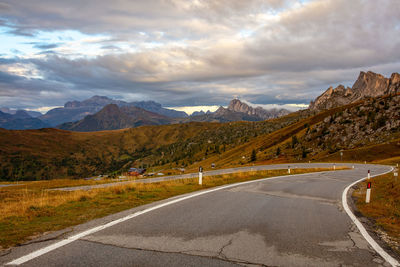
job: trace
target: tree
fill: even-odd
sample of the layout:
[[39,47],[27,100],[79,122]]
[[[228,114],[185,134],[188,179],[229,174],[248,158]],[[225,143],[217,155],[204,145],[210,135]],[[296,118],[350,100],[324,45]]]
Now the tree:
[[298,142],[298,140],[296,135],[292,136],[292,147],[293,149]]
[[279,156],[281,154],[281,150],[279,146],[276,151],[276,156]]
[[256,160],[256,156],[257,158],[255,149],[253,149],[251,155],[251,160],[250,158],[251,162],[257,161]]
[[302,147],[302,158],[306,158],[307,156],[307,151],[305,147]]

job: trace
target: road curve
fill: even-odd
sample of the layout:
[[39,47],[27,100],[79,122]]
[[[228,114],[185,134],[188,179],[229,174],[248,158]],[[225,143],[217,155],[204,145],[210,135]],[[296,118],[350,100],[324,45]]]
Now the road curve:
[[[304,163],[294,163],[290,164],[283,164],[261,165],[241,167],[212,170],[203,172],[203,176],[209,176],[227,174],[241,172],[284,169],[289,167],[292,168],[333,168],[334,165],[339,166],[338,163],[314,163],[310,164]],[[167,176],[134,180],[109,183],[104,184],[92,185],[79,186],[58,188],[50,189],[51,190],[70,191],[85,190],[89,190],[97,188],[101,188],[110,187],[118,185],[122,185],[132,183],[153,183],[183,179],[197,178],[199,173],[187,173],[187,174]],[[341,162],[340,166],[344,166],[351,167],[351,164],[342,164]]]
[[[366,241],[343,208],[341,199],[344,189],[350,184],[366,176],[368,168],[374,176],[391,170],[389,166],[356,164],[355,169],[332,172],[314,173],[254,181],[197,192],[150,204],[116,214],[75,227],[70,233],[66,230],[45,236],[28,245],[13,249],[6,255],[0,257],[0,265],[13,262],[29,266],[204,266],[235,266],[240,265],[275,266],[390,266]],[[305,164],[322,168],[323,164]],[[303,168],[303,164],[298,164],[298,168]],[[24,261],[17,262],[23,257]]]

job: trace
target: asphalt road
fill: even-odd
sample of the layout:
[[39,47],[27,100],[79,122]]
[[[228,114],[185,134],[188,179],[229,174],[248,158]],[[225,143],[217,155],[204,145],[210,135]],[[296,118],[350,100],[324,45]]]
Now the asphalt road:
[[[292,168],[333,168],[334,163],[315,163],[311,164],[303,163],[294,163],[292,164],[281,164],[267,165],[251,166],[222,169],[212,170],[203,172],[203,176],[209,176],[227,174],[232,173],[254,171],[269,170],[284,169],[289,167]],[[88,190],[98,188],[113,187],[111,186],[122,185],[132,183],[153,183],[167,181],[183,179],[197,178],[199,173],[187,173],[187,174],[167,176],[126,181],[94,185],[79,186],[50,189],[50,190],[71,191],[84,190]],[[344,164],[335,164],[338,166],[342,166]],[[352,167],[349,164],[348,167]]]
[[[229,187],[203,194],[195,193],[185,195],[186,199],[181,200],[182,196],[167,200],[143,206],[100,219],[69,229],[41,237],[30,244],[10,250],[7,255],[0,256],[0,264],[4,264],[50,245],[58,244],[67,240],[66,244],[37,257],[33,256],[22,265],[31,266],[238,266],[242,265],[251,266],[390,266],[368,244],[343,209],[341,199],[343,190],[351,183],[366,176],[369,168],[373,175],[389,171],[391,167],[372,165],[355,165],[355,169],[341,171],[295,175],[284,178],[270,179]],[[95,228],[125,217],[131,214],[135,216],[103,229]],[[89,229],[93,232],[74,239],[72,237]],[[304,164],[297,164],[298,168],[303,168]]]

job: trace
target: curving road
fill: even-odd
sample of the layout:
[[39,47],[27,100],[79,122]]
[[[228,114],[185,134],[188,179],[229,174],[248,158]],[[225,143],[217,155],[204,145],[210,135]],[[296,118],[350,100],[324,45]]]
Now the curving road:
[[[11,250],[9,254],[0,257],[0,264],[13,263],[21,263],[27,266],[238,266],[242,265],[253,266],[390,266],[366,241],[343,208],[341,200],[344,189],[350,184],[366,176],[368,168],[374,176],[391,170],[388,166],[356,164],[355,169],[332,172],[315,173],[267,179],[226,186],[185,195],[143,206],[75,227],[70,233],[66,230],[48,235],[30,244]],[[300,169],[306,165],[314,167],[331,166],[333,164],[296,164]]]
[[[203,174],[203,176],[210,176],[242,172],[283,169],[290,167],[291,168],[333,168],[334,163],[315,163],[311,164],[301,163],[295,163],[291,164],[279,164],[265,165],[251,166],[221,169],[206,171]],[[97,188],[101,188],[110,187],[118,185],[122,185],[132,183],[155,183],[159,182],[177,180],[184,179],[197,178],[199,173],[186,173],[188,174],[165,176],[152,178],[148,178],[128,181],[116,182],[103,184],[68,187],[49,189],[50,190],[70,191],[85,190],[89,190]],[[340,166],[344,166],[346,164],[340,164]],[[351,167],[350,165],[347,167]]]

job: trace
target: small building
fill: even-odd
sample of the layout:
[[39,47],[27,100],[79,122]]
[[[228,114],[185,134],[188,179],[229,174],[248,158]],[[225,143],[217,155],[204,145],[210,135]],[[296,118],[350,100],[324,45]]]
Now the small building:
[[146,169],[144,168],[130,168],[128,171],[128,176],[136,176],[143,175],[146,171]]

